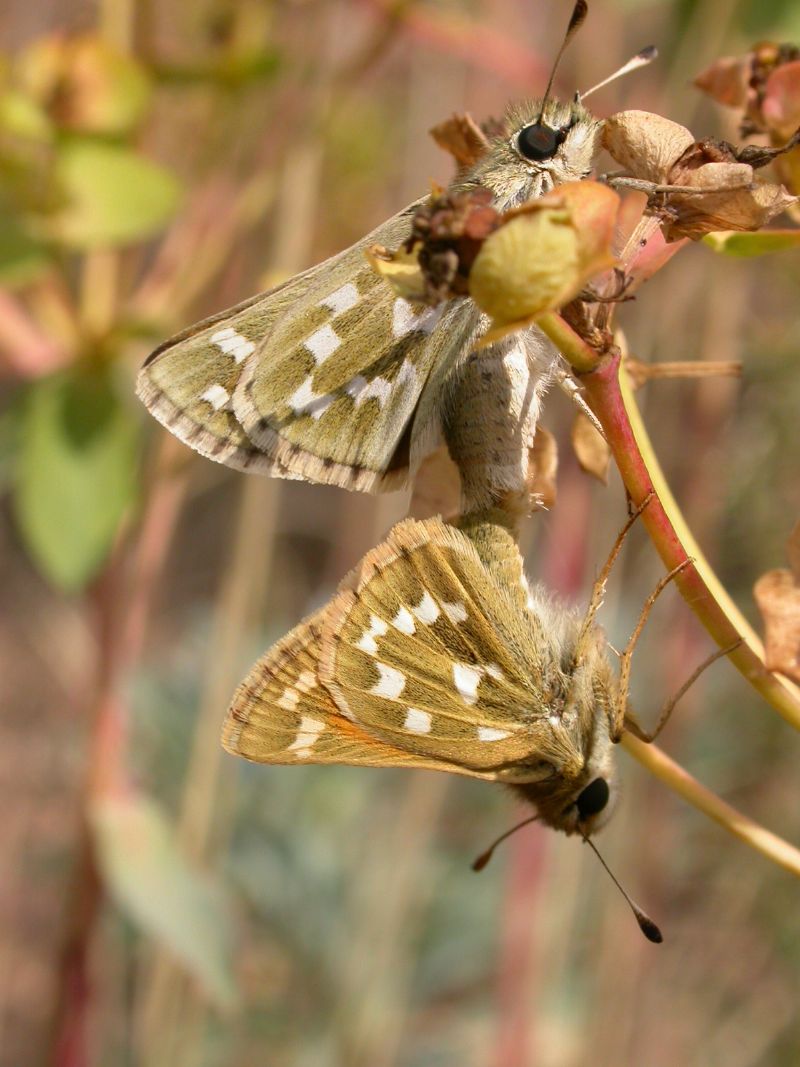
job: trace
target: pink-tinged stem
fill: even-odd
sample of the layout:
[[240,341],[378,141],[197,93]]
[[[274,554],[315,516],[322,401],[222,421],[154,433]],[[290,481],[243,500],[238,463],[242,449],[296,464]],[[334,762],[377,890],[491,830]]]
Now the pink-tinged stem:
[[689,558],[694,561],[674,579],[681,594],[720,647],[726,647],[742,637],[742,644],[729,654],[730,659],[745,677],[791,725],[800,729],[800,690],[788,680],[765,667],[761,643],[716,576],[694,540],[670,491],[653,450],[625,375],[620,376],[620,356],[616,354],[603,359],[594,371],[582,376],[588,400],[603,427],[624,483],[634,505],[641,503],[650,492],[656,493],[641,519],[666,567],[671,570]]

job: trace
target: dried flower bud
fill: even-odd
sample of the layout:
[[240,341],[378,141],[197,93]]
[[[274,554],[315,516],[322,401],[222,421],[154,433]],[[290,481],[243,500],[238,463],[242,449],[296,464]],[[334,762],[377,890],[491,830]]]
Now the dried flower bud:
[[469,280],[469,291],[478,306],[493,318],[496,327],[504,333],[547,311],[561,306],[574,298],[590,278],[613,264],[611,243],[620,201],[608,187],[589,181],[560,186],[558,190],[511,213],[507,221],[486,240],[475,261]]
[[635,110],[616,113],[606,120],[603,126],[602,143],[616,161],[626,168],[633,177],[659,184],[664,184],[673,165],[695,141],[694,137],[688,129],[657,114]]

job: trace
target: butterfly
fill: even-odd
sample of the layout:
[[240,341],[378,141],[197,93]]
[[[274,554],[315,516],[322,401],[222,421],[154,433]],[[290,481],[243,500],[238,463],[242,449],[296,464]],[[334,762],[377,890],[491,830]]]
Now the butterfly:
[[567,608],[538,585],[528,586],[515,540],[506,528],[476,513],[457,528],[438,519],[404,520],[354,568],[329,603],[299,625],[256,662],[234,695],[223,729],[223,746],[231,753],[266,764],[346,764],[363,766],[422,768],[449,772],[509,785],[535,807],[539,819],[557,830],[588,837],[610,817],[615,790],[613,747],[619,690],[602,631],[590,620]]
[[[453,377],[489,323],[468,297],[456,297],[435,307],[418,306],[400,297],[372,269],[364,253],[375,244],[397,249],[408,238],[415,213],[425,197],[402,210],[350,248],[273,289],[199,323],[165,342],[150,355],[139,374],[137,392],[156,419],[197,452],[235,468],[373,493],[403,486],[439,437]],[[488,189],[495,207],[504,212],[561,184],[589,176],[600,148],[601,123],[576,99],[565,104],[549,96],[552,75],[543,99],[509,107],[500,131],[485,137],[481,157],[458,173],[450,191]],[[499,342],[491,351],[500,356],[517,346],[540,385],[534,404],[555,374],[561,357],[541,332],[532,326],[513,342]],[[588,7],[578,0],[563,45],[583,21]],[[531,411],[509,410],[508,419],[531,423]]]

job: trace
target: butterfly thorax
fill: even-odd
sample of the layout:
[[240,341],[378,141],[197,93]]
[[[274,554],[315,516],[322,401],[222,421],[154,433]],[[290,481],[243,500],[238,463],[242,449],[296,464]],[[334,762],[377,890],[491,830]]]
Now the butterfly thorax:
[[507,210],[529,199],[542,195],[561,183],[586,178],[592,171],[600,146],[601,123],[577,101],[565,103],[550,98],[542,109],[542,102],[538,100],[512,105],[506,113],[503,133],[491,141],[489,151],[458,182],[459,186],[480,185],[492,190],[498,209]]

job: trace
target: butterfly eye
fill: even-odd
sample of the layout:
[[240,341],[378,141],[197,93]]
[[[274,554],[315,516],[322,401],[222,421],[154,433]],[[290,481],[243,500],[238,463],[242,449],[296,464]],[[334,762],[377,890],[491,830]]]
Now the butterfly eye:
[[599,813],[607,806],[610,796],[610,791],[607,781],[603,778],[598,778],[593,781],[581,792],[576,801],[580,821],[584,822],[588,818]]
[[517,146],[521,155],[532,161],[543,161],[551,158],[556,152],[566,136],[566,131],[559,129],[555,130],[541,123],[537,122],[522,129],[517,138]]

